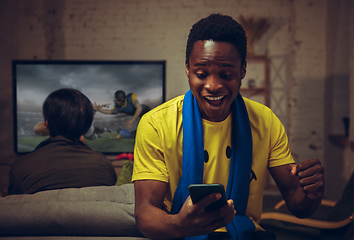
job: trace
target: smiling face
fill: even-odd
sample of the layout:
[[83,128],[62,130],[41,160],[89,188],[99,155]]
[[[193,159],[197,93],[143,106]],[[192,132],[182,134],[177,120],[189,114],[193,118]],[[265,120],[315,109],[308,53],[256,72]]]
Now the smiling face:
[[197,101],[202,117],[207,120],[217,122],[222,121],[227,118],[231,111],[231,105],[238,94],[242,79],[243,79],[246,73],[246,64],[241,67],[241,59],[237,49],[233,44],[225,42],[215,42],[211,40],[206,40],[202,41],[198,41],[195,43],[189,59],[189,63],[186,63],[186,72],[189,79],[189,84],[192,92]]

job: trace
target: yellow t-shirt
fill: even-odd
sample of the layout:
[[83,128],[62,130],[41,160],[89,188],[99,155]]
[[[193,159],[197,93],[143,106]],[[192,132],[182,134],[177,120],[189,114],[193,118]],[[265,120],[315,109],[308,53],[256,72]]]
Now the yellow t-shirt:
[[[162,181],[170,184],[165,199],[164,204],[167,211],[171,209],[173,197],[179,183],[182,173],[183,139],[182,114],[183,100],[184,94],[171,100],[155,108],[143,116],[139,124],[137,132],[134,154],[134,165],[132,181],[148,179]],[[259,223],[262,210],[263,190],[267,167],[274,167],[294,162],[289,149],[288,140],[283,126],[279,120],[269,108],[263,105],[245,98],[244,99],[250,120],[253,144],[253,157],[250,178],[250,191],[246,213],[256,225],[256,229],[260,229]],[[228,179],[230,165],[227,150],[228,146],[231,146],[231,116],[230,116],[222,122],[211,122],[203,119],[204,140],[205,150],[208,151],[209,158],[208,162],[204,164],[204,183],[222,183],[226,188]],[[219,158],[227,160],[219,164]]]
[[203,131],[204,141],[204,166],[203,179],[204,183],[220,183],[224,185],[226,190],[229,176],[230,165],[231,155],[231,131],[232,121],[231,114],[222,122],[213,122],[203,119],[202,120]]

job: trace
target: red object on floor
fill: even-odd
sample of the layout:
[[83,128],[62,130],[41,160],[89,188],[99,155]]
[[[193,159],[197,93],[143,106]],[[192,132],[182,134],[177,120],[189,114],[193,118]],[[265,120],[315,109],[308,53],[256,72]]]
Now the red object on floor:
[[134,159],[133,154],[134,153],[120,153],[122,154],[118,154],[115,159],[117,160],[124,159],[132,160]]

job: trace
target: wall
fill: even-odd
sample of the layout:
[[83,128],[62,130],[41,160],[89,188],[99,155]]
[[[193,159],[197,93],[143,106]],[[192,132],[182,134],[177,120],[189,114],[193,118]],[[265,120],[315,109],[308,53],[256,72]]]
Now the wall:
[[[267,53],[271,61],[271,82],[274,93],[271,100],[271,108],[277,102],[282,104],[275,111],[280,117],[287,129],[293,154],[298,162],[311,158],[320,158],[325,166],[331,166],[332,159],[325,158],[325,147],[331,144],[327,142],[326,117],[333,115],[326,112],[326,90],[328,79],[338,72],[328,72],[329,59],[336,55],[336,62],[345,53],[340,50],[328,50],[328,45],[338,46],[344,42],[330,42],[328,29],[334,29],[344,20],[338,19],[338,25],[328,25],[331,7],[336,6],[337,11],[332,14],[338,18],[342,12],[341,4],[347,4],[350,0],[301,0],[297,1],[283,0],[221,0],[217,1],[191,0],[171,0],[167,1],[155,0],[122,0],[118,1],[112,0],[101,1],[97,0],[60,0],[56,1],[34,0],[2,0],[0,11],[0,30],[2,34],[0,41],[0,79],[2,86],[0,90],[1,115],[0,124],[0,156],[2,164],[10,164],[13,160],[13,116],[11,59],[15,59],[126,60],[167,60],[166,85],[166,98],[170,99],[187,91],[188,85],[184,70],[184,53],[187,36],[192,24],[211,13],[221,13],[230,15],[236,19],[241,15],[269,17],[271,23],[271,27],[256,47],[256,53]],[[332,108],[347,104],[349,96],[349,92]],[[330,168],[325,170],[332,176],[342,176],[343,167],[332,173]],[[333,158],[341,158],[341,166],[343,166],[343,150],[339,148]],[[339,131],[338,119],[332,119],[331,128]],[[331,189],[327,194],[329,198],[338,198]],[[336,189],[342,189],[346,176],[340,184]],[[335,84],[340,90],[347,87]],[[343,74],[349,75],[349,67]],[[346,34],[347,30],[343,29],[340,34]],[[339,111],[348,112],[349,108]]]
[[[329,1],[327,11],[327,31],[326,36],[327,42],[326,50],[327,54],[326,61],[326,72],[324,98],[324,132],[325,137],[326,136],[345,136],[343,120],[344,117],[349,117],[349,107],[350,91],[349,85],[350,83],[350,69],[349,65],[350,59],[350,45],[352,41],[350,41],[350,9],[350,1]],[[345,158],[346,152],[350,151],[350,148],[338,145],[334,145],[327,137],[324,142],[324,159],[326,163],[326,168],[331,170],[326,173],[326,190],[335,196],[340,196],[344,186],[353,171],[353,164],[348,164]]]
[[291,102],[291,116],[290,141],[292,145],[292,151],[297,154],[297,160],[300,162],[310,158],[314,158],[323,159],[323,134],[322,127],[324,123],[321,116],[324,110],[323,105],[324,80],[326,75],[326,53],[325,49],[326,43],[325,39],[326,27],[326,4],[322,1],[294,1],[293,8],[293,43],[292,48],[293,52],[292,57]]
[[[350,126],[353,126],[349,128],[350,134],[349,132],[350,147],[345,148],[344,157],[344,170],[343,175],[346,179],[351,175],[354,170],[354,166],[353,162],[354,158],[354,109],[354,55],[354,14],[351,14],[349,18],[349,26],[350,46],[349,51],[348,51],[350,55],[349,66],[350,82],[349,86],[350,92],[350,105],[349,116],[351,120],[350,122]],[[354,2],[350,0],[349,8],[352,13],[354,9]]]

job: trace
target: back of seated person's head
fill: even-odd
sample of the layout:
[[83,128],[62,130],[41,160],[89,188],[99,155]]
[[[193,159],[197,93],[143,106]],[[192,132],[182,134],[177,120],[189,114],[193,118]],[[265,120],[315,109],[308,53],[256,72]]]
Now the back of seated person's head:
[[47,127],[52,137],[59,135],[61,135],[69,139],[77,140],[88,131],[92,123],[94,114],[93,107],[91,101],[83,94],[79,91],[74,89],[67,88],[63,88],[55,91],[48,95],[46,99],[43,104],[43,112],[44,118],[47,123]]

